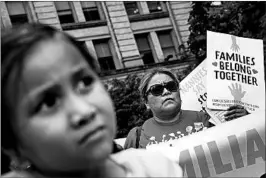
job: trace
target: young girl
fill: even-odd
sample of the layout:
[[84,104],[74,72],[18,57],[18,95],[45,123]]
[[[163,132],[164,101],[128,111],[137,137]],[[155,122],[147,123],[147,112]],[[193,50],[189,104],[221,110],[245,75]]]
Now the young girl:
[[178,165],[161,155],[142,150],[129,150],[111,154],[113,147],[113,141],[116,131],[116,122],[114,108],[109,95],[98,76],[96,66],[91,55],[84,49],[82,45],[69,36],[48,26],[37,24],[29,24],[10,31],[2,37],[1,75],[2,89],[2,148],[11,158],[14,170],[3,177],[32,177],[36,178],[55,177],[153,177],[182,177],[182,170]]

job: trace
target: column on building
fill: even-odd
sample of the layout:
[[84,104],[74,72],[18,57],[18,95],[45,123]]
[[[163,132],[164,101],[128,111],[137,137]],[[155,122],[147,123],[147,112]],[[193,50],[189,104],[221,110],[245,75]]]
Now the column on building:
[[156,33],[157,32],[152,31],[149,33],[150,41],[151,39],[151,43],[153,46],[154,51],[153,49],[154,53],[155,51],[155,59],[157,63],[160,62],[164,62],[164,55],[161,47],[160,42]]
[[187,43],[189,35],[190,35],[189,28],[188,20],[191,9],[192,11],[191,2],[187,1],[169,1],[170,9],[171,10],[174,17],[174,25],[175,25],[177,30],[176,33],[176,34],[179,39],[179,41],[187,47]]
[[106,5],[108,13],[108,15],[110,18],[112,26],[116,39],[117,40],[119,49],[121,53],[123,64],[124,62],[124,67],[130,67],[143,65],[143,61],[140,59],[140,55],[137,46],[133,33],[130,27],[130,23],[124,6],[123,2],[114,1],[114,2],[110,1],[106,1]]
[[[97,56],[96,51],[94,47],[93,41],[91,40],[87,40],[86,42],[85,40],[85,44],[89,52],[95,60],[96,58],[97,60]],[[100,66],[98,62],[96,62],[97,67],[100,69]]]
[[86,22],[86,21],[82,8],[80,1],[73,1],[73,8],[75,12],[76,18],[77,16],[77,21],[80,22]]
[[35,12],[37,16],[38,22],[45,24],[47,24],[54,27],[58,29],[62,29],[61,26],[57,13],[55,6],[53,1],[41,1],[43,2],[37,1],[33,1],[33,7]]
[[[151,31],[150,33],[149,31],[149,40],[153,50],[152,51],[154,54],[154,59],[156,63],[161,62],[165,61],[164,60],[164,57],[158,37],[155,31]],[[140,8],[141,14],[150,14],[150,12],[146,1],[141,1],[139,2],[140,4]]]
[[141,1],[139,2],[140,4],[140,10],[141,14],[149,14],[150,13],[149,10],[148,6],[146,1]]

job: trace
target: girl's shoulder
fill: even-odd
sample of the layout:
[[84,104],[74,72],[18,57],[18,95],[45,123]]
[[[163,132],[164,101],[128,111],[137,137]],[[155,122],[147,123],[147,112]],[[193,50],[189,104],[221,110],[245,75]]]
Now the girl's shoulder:
[[117,162],[119,165],[124,166],[127,172],[128,177],[182,177],[182,170],[180,166],[175,162],[171,160],[162,154],[158,152],[155,152],[143,149],[127,149],[129,150],[122,151],[116,154],[112,155],[113,160]]

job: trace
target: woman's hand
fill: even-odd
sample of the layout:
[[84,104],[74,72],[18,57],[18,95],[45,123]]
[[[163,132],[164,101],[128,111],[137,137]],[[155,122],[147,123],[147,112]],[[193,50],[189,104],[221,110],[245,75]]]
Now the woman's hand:
[[235,119],[246,115],[250,113],[242,106],[238,105],[234,105],[228,108],[228,112],[223,116],[225,116],[225,120],[227,121]]

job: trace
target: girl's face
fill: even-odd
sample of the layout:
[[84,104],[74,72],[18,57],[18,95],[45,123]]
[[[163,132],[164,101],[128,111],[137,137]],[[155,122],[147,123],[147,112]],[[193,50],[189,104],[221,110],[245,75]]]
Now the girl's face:
[[[176,88],[178,89],[174,91],[170,91],[165,88],[164,88],[160,96],[155,96],[150,92],[148,92],[147,99],[147,104],[151,109],[154,115],[158,117],[158,116],[163,115],[171,115],[174,113],[180,112],[179,111],[181,107],[181,102],[179,88]],[[156,85],[165,84],[169,82],[174,81],[171,77],[165,74],[155,74],[151,79],[148,85],[147,86],[147,91],[149,91],[151,87],[155,86]]]
[[32,52],[26,56],[25,65],[22,72],[19,91],[19,101],[15,109],[16,113],[16,120],[14,127],[20,142],[19,147],[20,154],[35,166],[43,171],[50,172],[80,171],[101,163],[108,157],[112,150],[112,141],[115,135],[116,125],[114,109],[111,99],[100,80],[81,54],[72,44],[62,39],[55,39],[41,42],[32,49]]

